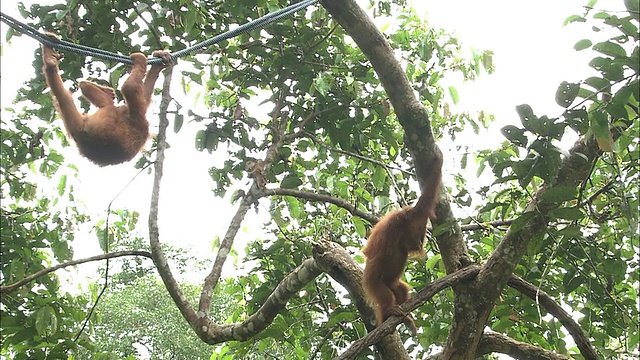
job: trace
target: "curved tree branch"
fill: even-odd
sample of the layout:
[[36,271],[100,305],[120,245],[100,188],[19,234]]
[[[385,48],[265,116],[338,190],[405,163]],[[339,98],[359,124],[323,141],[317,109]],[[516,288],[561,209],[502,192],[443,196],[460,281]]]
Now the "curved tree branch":
[[[288,300],[324,271],[344,286],[349,292],[363,318],[368,319],[365,323],[368,329],[372,329],[375,323],[373,311],[366,301],[361,283],[362,269],[340,245],[326,241],[321,241],[313,246],[314,258],[306,260],[280,282],[258,311],[240,323],[230,324],[219,326],[207,317],[201,318],[198,325],[203,331],[198,335],[210,345],[232,340],[246,340],[254,336],[266,328],[286,305]],[[377,346],[383,359],[410,359],[399,336],[396,332],[395,335],[389,336],[382,340]]]
[[597,360],[598,356],[596,352],[585,333],[576,321],[557,303],[545,292],[537,288],[532,284],[517,276],[512,275],[508,282],[509,286],[517,290],[541,305],[552,315],[560,321],[573,338],[584,359],[591,360]]
[[[249,191],[244,195],[219,247],[214,264],[209,274],[205,277],[198,307],[203,324],[198,328],[205,328],[210,325],[208,317],[213,291],[219,280],[221,275],[223,266],[232,247],[237,233],[246,214],[250,210],[251,206],[258,198],[256,195],[260,189],[254,180]],[[265,172],[268,170],[278,155],[284,140],[284,128],[279,128],[273,127],[271,136],[274,140],[268,149],[263,162]],[[280,97],[276,103],[272,115],[273,123],[278,123],[274,120],[278,118],[282,109],[285,105],[286,91],[282,91]],[[205,330],[200,334],[204,336],[207,331]]]
[[[433,297],[437,293],[447,288],[469,280],[475,277],[480,272],[480,267],[476,266],[469,266],[454,273],[449,274],[427,285],[401,306],[402,310],[406,312],[410,312]],[[355,359],[360,352],[366,347],[376,343],[385,336],[393,331],[405,319],[397,316],[391,316],[381,325],[362,338],[352,344],[348,349],[335,359]]]
[[89,262],[127,256],[140,256],[149,258],[153,258],[149,251],[134,250],[128,251],[121,251],[98,255],[86,258],[69,261],[41,270],[18,281],[12,284],[4,286],[0,286],[0,294],[7,294],[13,292],[18,288],[42,276],[60,269]]
[[553,352],[528,343],[521,342],[498,333],[492,332],[485,332],[482,337],[475,356],[479,357],[486,354],[495,353],[505,354],[517,359],[528,360],[568,360],[570,357]]
[[290,298],[295,295],[310,282],[322,273],[314,259],[307,259],[283,279],[265,301],[263,305],[256,312],[240,323],[228,324],[220,326],[216,325],[207,316],[206,329],[206,337],[202,337],[204,341],[210,344],[215,344],[231,340],[246,340],[256,335],[268,326],[277,315],[285,306]]
[[302,199],[313,201],[331,203],[348,211],[352,214],[367,220],[374,225],[379,219],[378,217],[366,212],[359,210],[352,204],[345,200],[332,196],[323,194],[313,193],[308,191],[292,189],[278,188],[267,189],[259,190],[258,196],[262,197],[270,195],[283,196],[290,196]]
[[152,256],[158,272],[174,302],[191,327],[195,329],[194,325],[197,319],[196,313],[184,295],[178,283],[172,273],[161,246],[159,238],[158,217],[158,209],[160,190],[160,185],[163,173],[163,169],[166,145],[166,129],[169,123],[167,116],[168,107],[171,100],[170,93],[171,78],[173,67],[169,67],[164,70],[164,77],[159,115],[159,132],[157,136],[157,156],[154,166],[155,173],[150,206],[149,221],[149,237]]
[[[362,279],[363,271],[361,267],[343,247],[336,243],[325,240],[321,240],[313,245],[313,256],[321,269],[344,287],[349,293],[353,302],[361,315],[365,325],[368,331],[372,331],[375,327],[375,317],[373,309],[367,302],[364,289],[362,285]],[[410,359],[409,355],[403,345],[402,339],[394,328],[375,345],[378,351],[379,359],[400,360],[406,360]]]

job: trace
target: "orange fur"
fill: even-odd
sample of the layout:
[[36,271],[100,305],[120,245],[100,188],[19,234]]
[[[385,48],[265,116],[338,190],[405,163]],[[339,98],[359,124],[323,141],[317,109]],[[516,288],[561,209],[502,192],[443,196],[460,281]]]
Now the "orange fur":
[[424,254],[423,244],[426,234],[426,227],[428,219],[436,219],[435,208],[441,183],[442,152],[436,148],[436,156],[428,167],[431,171],[423,185],[421,196],[414,207],[408,206],[396,211],[388,213],[374,227],[365,246],[362,251],[366,258],[366,263],[363,278],[363,284],[368,297],[374,306],[378,326],[391,315],[404,316],[406,325],[416,334],[417,330],[414,322],[410,315],[403,312],[399,306],[409,299],[409,285],[401,280],[402,275],[409,255],[414,254]]
[[[83,96],[99,109],[92,115],[81,113],[75,105],[71,94],[64,86],[59,73],[58,61],[62,57],[51,47],[43,46],[43,71],[58,111],[63,120],[69,136],[73,138],[80,152],[91,161],[100,166],[119,164],[130,160],[138,153],[149,137],[149,124],[146,118],[146,112],[151,100],[155,84],[160,72],[167,65],[163,64],[153,65],[147,74],[147,57],[141,53],[132,53],[131,57],[134,63],[130,74],[121,89],[126,104],[118,106],[114,105],[115,95],[114,90],[88,81],[79,82],[79,86]],[[163,51],[156,51],[152,55],[163,58],[168,63],[171,59],[169,54]]]

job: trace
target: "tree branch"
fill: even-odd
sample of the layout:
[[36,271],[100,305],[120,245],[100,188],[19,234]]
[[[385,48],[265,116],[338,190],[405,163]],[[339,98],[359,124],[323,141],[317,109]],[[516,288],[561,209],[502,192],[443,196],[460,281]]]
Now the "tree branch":
[[170,92],[171,78],[173,67],[167,67],[164,71],[164,77],[159,115],[159,132],[157,136],[157,147],[156,160],[154,164],[155,173],[150,206],[149,221],[149,237],[152,256],[158,272],[175,304],[192,328],[197,331],[195,327],[198,318],[193,308],[189,303],[172,273],[169,265],[162,249],[159,238],[158,216],[159,208],[160,185],[163,173],[163,169],[166,145],[166,129],[169,123],[167,116],[168,107],[171,100]]
[[495,227],[508,226],[512,224],[515,219],[509,219],[505,220],[499,220],[487,222],[471,224],[463,225],[461,226],[461,230],[464,231],[470,231],[475,230],[486,229],[489,227]]
[[4,286],[0,286],[0,294],[7,294],[13,292],[18,288],[40,277],[60,269],[89,262],[109,259],[126,256],[144,256],[142,257],[152,258],[151,253],[147,251],[135,250],[128,251],[121,251],[98,255],[86,258],[69,261],[39,271],[12,284]]
[[387,164],[381,161],[374,159],[355,153],[337,148],[329,146],[325,144],[313,134],[304,131],[304,135],[309,138],[317,145],[329,150],[362,160],[368,162],[378,165],[385,169],[393,169],[401,172],[409,176],[415,176],[415,174],[409,171],[393,166]]
[[290,298],[296,294],[310,282],[322,273],[314,259],[307,259],[282,280],[257,311],[246,319],[240,323],[222,325],[222,326],[215,325],[208,317],[204,317],[200,324],[207,325],[203,329],[203,333],[200,337],[207,343],[211,345],[232,340],[237,340],[241,341],[249,339],[267,327],[277,315],[285,306]]
[[[479,273],[481,267],[475,266],[470,266],[451,274],[449,274],[427,285],[401,306],[402,310],[408,313],[432,298],[437,293],[447,288],[471,279]],[[397,316],[392,316],[379,326],[364,337],[353,343],[348,349],[334,360],[338,360],[355,359],[360,352],[365,348],[376,343],[386,335],[392,332],[405,319]]]
[[505,354],[517,359],[526,360],[568,360],[570,357],[553,352],[534,345],[522,342],[516,340],[495,332],[485,332],[483,335],[475,355],[477,357],[487,354],[494,353],[498,353]]
[[354,205],[347,201],[333,196],[314,193],[302,190],[278,188],[272,188],[268,189],[259,190],[258,195],[260,197],[271,195],[280,196],[290,196],[311,201],[323,202],[330,203],[349,211],[352,215],[360,217],[367,220],[372,224],[377,223],[379,219],[378,217],[366,212],[357,209]]
[[[214,264],[210,272],[205,278],[200,296],[199,304],[198,308],[201,315],[202,325],[197,327],[204,330],[198,333],[202,336],[205,336],[209,327],[213,325],[208,318],[209,310],[214,289],[220,278],[223,266],[232,247],[237,233],[246,214],[250,210],[251,206],[258,198],[259,188],[254,180],[248,192],[244,195],[219,247]],[[269,147],[263,160],[264,172],[268,171],[279,153],[285,138],[284,134],[286,126],[274,126],[271,131],[273,142]],[[272,112],[272,123],[277,123],[276,120],[285,104],[286,91],[282,91],[280,97],[276,103]]]
[[[361,267],[343,247],[336,243],[325,240],[321,240],[313,245],[313,256],[321,269],[344,287],[349,293],[351,298],[359,312],[368,331],[372,331],[375,327],[376,321],[373,309],[369,304],[366,298],[364,289],[362,285],[362,279],[363,271]],[[406,360],[411,359],[403,345],[403,341],[397,331],[393,328],[375,345],[378,351],[379,359],[400,360]]]
[[591,360],[597,360],[598,356],[596,352],[585,333],[576,321],[557,303],[546,293],[518,276],[512,275],[508,282],[508,285],[530,298],[535,302],[543,306],[547,311],[561,322],[573,338],[584,359]]

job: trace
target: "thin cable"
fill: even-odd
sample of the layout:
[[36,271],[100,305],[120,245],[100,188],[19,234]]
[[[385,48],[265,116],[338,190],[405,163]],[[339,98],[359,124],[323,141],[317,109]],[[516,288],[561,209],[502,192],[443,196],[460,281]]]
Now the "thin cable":
[[297,11],[305,8],[319,1],[320,0],[304,0],[300,2],[269,14],[221,34],[215,36],[211,38],[187,48],[173,53],[177,58],[189,54],[234,37],[263,27],[290,15]]

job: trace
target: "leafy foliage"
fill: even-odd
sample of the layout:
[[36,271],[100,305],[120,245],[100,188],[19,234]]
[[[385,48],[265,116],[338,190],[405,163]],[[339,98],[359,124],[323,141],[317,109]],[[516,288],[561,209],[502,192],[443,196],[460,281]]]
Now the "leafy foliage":
[[[100,349],[100,356],[115,358],[135,358],[143,355],[151,359],[207,359],[212,351],[210,346],[200,341],[185,322],[168,295],[164,286],[156,276],[148,275],[127,283],[123,283],[107,293],[100,303],[96,313],[96,318],[93,322],[96,349]],[[229,313],[231,302],[231,296],[220,296],[211,315],[223,320]],[[189,299],[194,300],[200,290],[192,285],[185,285],[184,289]],[[88,358],[91,354],[85,354]]]
[[[72,185],[76,170],[73,165],[65,165],[61,154],[47,147],[56,143],[51,137],[65,138],[57,129],[47,130],[44,126],[34,127],[39,111],[26,107],[20,115],[8,109],[2,118],[0,155],[2,159],[0,163],[0,227],[1,231],[0,264],[3,285],[11,284],[48,267],[55,263],[72,259],[73,253],[70,244],[74,237],[75,227],[89,220],[75,204]],[[47,274],[21,287],[11,294],[3,294],[0,301],[2,347],[2,354],[11,354],[14,359],[39,358],[56,358],[75,350],[78,344],[87,346],[91,343],[81,337],[77,343],[72,341],[76,334],[78,322],[83,319],[86,300],[69,295],[55,274]],[[39,184],[44,179],[54,186],[50,188]]]

